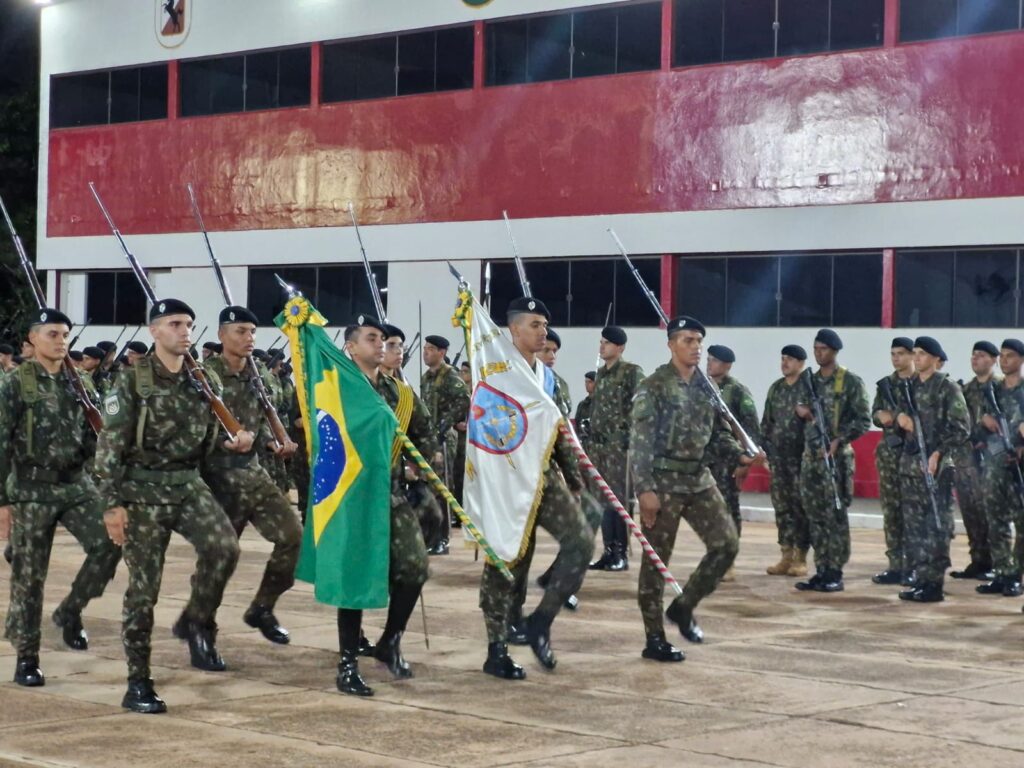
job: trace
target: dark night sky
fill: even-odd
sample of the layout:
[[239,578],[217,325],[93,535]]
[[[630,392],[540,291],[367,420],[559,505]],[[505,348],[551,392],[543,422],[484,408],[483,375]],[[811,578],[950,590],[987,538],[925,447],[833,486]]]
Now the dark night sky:
[[12,91],[37,88],[39,63],[38,58],[38,45],[39,35],[38,20],[40,9],[29,0],[0,0],[0,95],[10,95]]

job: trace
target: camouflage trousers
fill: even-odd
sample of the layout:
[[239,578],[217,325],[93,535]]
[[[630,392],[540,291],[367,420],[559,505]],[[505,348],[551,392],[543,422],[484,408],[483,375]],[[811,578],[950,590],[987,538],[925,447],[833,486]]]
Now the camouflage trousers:
[[943,501],[941,492],[936,494],[936,509],[932,508],[922,470],[916,457],[904,456],[901,460],[899,476],[899,486],[906,570],[915,570],[919,584],[941,584],[950,565],[949,553],[953,527],[951,507]]
[[[661,506],[653,527],[642,526],[642,531],[663,562],[668,565],[671,559],[681,518],[685,520],[705,545],[706,553],[683,587],[683,593],[673,600],[691,609],[695,608],[701,600],[713,592],[728,569],[733,563],[739,550],[739,536],[719,490],[714,486],[694,494],[658,492]],[[641,563],[639,576],[638,601],[647,635],[663,633],[663,606],[664,580],[648,558],[644,557]]]
[[291,488],[291,480],[290,473],[291,461],[281,457],[270,455],[265,458],[265,460],[261,460],[265,469],[273,482],[281,492],[287,495]]
[[[593,548],[594,532],[576,498],[569,490],[558,471],[549,468],[545,475],[545,488],[536,514],[535,525],[543,528],[559,542],[559,550],[548,585],[536,610],[538,614],[550,617],[556,616],[567,598],[577,592],[582,585]],[[525,533],[531,540],[526,554],[510,567],[515,580],[511,585],[492,564],[485,563],[481,580],[479,605],[483,612],[489,642],[506,642],[508,625],[514,606],[521,605],[519,596],[524,596],[536,530]]]
[[444,519],[444,515],[447,509],[447,503],[437,497],[429,484],[422,480],[417,480],[408,483],[405,493],[405,497],[414,511],[419,523],[425,546],[428,550],[438,544],[442,538],[447,538],[450,534]]
[[709,468],[715,480],[716,484],[736,527],[737,535],[741,534],[742,522],[740,512],[740,491],[733,473],[739,466],[738,462],[716,463],[711,464]]
[[[1024,562],[1024,511],[1015,487],[1012,466],[1005,463],[1003,457],[987,458],[983,474],[983,491],[993,568],[998,577],[1020,576]],[[1016,537],[1011,530],[1011,522],[1016,526]]]
[[987,568],[992,565],[992,557],[989,545],[989,537],[988,522],[985,510],[981,468],[973,461],[957,464],[955,471],[955,482],[956,494],[961,516],[967,533],[971,561]]
[[883,526],[886,544],[886,553],[889,570],[902,572],[913,568],[907,563],[904,537],[905,525],[903,507],[901,500],[902,479],[899,469],[901,449],[895,449],[886,445],[883,438],[875,449],[875,456],[879,479],[879,492],[883,518]]
[[159,593],[166,551],[172,531],[181,534],[196,550],[197,560],[190,598],[183,612],[188,619],[200,625],[215,626],[215,613],[222,600],[224,589],[236,566],[239,555],[238,537],[226,515],[205,483],[194,481],[188,491],[185,502],[170,504],[131,502],[127,504],[128,524],[123,552],[129,575],[129,584],[124,599],[122,637],[126,654],[130,680],[150,677],[150,656],[154,609]]
[[801,458],[797,456],[774,459],[771,464],[770,492],[778,531],[778,542],[781,547],[794,547],[802,551],[810,549],[809,524],[802,505],[799,482],[801,466]]
[[35,655],[39,652],[44,589],[56,526],[60,524],[74,536],[85,552],[85,559],[72,584],[69,592],[56,610],[65,615],[79,615],[91,599],[101,596],[114,574],[121,555],[120,549],[109,540],[102,519],[101,503],[98,497],[92,495],[62,502],[52,501],[16,502],[13,507],[11,582],[10,602],[6,618],[5,636],[9,639],[19,655]]
[[292,438],[298,446],[298,450],[290,459],[291,480],[297,490],[298,506],[301,521],[304,525],[308,498],[308,491],[310,480],[310,472],[308,451],[304,430],[296,428],[291,433]]
[[[591,441],[591,460],[622,505],[628,510],[632,501],[627,492],[628,452],[618,446]],[[624,555],[628,542],[628,533],[626,523],[599,491],[594,483],[590,483],[602,506],[601,532],[605,550],[621,548]]]
[[841,509],[836,509],[830,476],[819,451],[805,450],[801,461],[800,488],[801,500],[809,522],[810,535],[816,569],[820,572],[827,570],[842,570],[850,556],[850,535],[847,509],[853,496],[853,451],[847,445],[836,455],[837,485]]
[[251,523],[260,535],[274,545],[253,603],[272,609],[280,596],[294,585],[294,575],[301,545],[302,529],[294,508],[262,467],[232,469],[208,468],[202,475],[217,501],[224,510],[237,536],[241,537],[246,526]]
[[397,584],[409,586],[421,586],[427,581],[429,573],[428,557],[417,512],[407,500],[404,485],[392,487],[391,503],[390,565],[389,578],[392,588]]

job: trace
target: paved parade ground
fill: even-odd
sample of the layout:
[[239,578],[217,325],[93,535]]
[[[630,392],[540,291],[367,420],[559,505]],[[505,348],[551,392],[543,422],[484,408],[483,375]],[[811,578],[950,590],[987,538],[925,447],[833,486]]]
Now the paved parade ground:
[[[270,547],[250,532],[243,538],[243,557],[220,610],[220,647],[230,671],[216,675],[190,669],[185,646],[170,636],[170,627],[186,600],[194,554],[180,538],[172,539],[157,613],[153,660],[157,690],[170,706],[167,716],[134,716],[119,709],[126,673],[119,637],[120,601],[127,581],[123,563],[105,596],[84,615],[92,646],[85,654],[64,650],[49,618],[81,559],[76,543],[59,533],[50,570],[41,664],[48,683],[33,691],[0,682],[0,766],[215,766],[586,766],[791,766],[805,768],[860,766],[1019,768],[1024,762],[1024,621],[1020,600],[974,595],[974,583],[947,581],[947,601],[936,605],[902,604],[891,587],[873,586],[868,577],[883,564],[882,532],[856,529],[845,594],[796,594],[792,579],[764,576],[764,567],[777,559],[774,525],[753,522],[744,528],[736,582],[722,585],[697,613],[709,638],[703,646],[687,646],[683,664],[660,664],[640,659],[643,636],[636,600],[637,560],[628,574],[589,573],[577,615],[562,614],[553,628],[558,670],[545,674],[525,647],[513,651],[529,674],[524,682],[502,682],[481,673],[487,643],[477,601],[479,566],[465,550],[432,561],[432,577],[425,590],[431,650],[424,649],[421,617],[415,614],[403,646],[417,678],[396,684],[374,661],[361,662],[376,698],[363,701],[339,694],[334,687],[337,641],[334,610],[313,602],[309,585],[300,584],[282,599],[277,616],[292,632],[291,647],[273,647],[241,620]],[[673,571],[682,581],[700,553],[694,535],[682,525]],[[554,544],[542,535],[535,566],[539,574],[554,553]],[[14,653],[6,643],[0,651],[3,680],[13,675]],[[6,610],[9,570],[0,560],[0,611]],[[965,538],[954,541],[953,564],[966,565]],[[365,620],[372,640],[383,624],[379,611]],[[531,585],[530,606],[539,592]]]

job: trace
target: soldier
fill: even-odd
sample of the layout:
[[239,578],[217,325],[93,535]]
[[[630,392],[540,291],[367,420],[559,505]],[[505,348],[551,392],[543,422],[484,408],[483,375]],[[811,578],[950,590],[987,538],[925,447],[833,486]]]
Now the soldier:
[[904,380],[908,380],[914,376],[914,341],[908,337],[896,337],[891,342],[890,357],[894,372],[878,383],[875,398],[871,408],[873,423],[882,429],[882,437],[875,450],[876,465],[879,476],[879,488],[888,565],[887,569],[873,576],[871,581],[876,584],[901,584],[910,574],[906,556],[905,525],[902,517],[903,509],[900,498],[901,477],[900,470],[901,457],[904,453],[904,434],[896,423],[897,410],[895,406]]
[[806,351],[798,345],[787,345],[781,349],[781,370],[783,377],[773,382],[768,391],[760,431],[771,472],[770,490],[782,556],[778,563],[765,569],[768,575],[805,576],[807,572],[806,558],[810,543],[809,525],[800,499],[799,482],[804,441],[802,423],[796,415],[794,407],[804,399],[803,386],[800,381],[807,355]]
[[0,380],[0,538],[12,540],[11,596],[6,621],[6,635],[18,653],[14,681],[23,686],[42,686],[46,682],[39,666],[40,629],[44,588],[55,529],[59,521],[78,541],[87,554],[69,593],[53,614],[53,622],[62,629],[63,641],[74,650],[87,650],[88,640],[80,614],[92,598],[100,597],[115,571],[121,552],[105,537],[100,496],[83,466],[94,450],[95,438],[75,397],[70,393],[62,367],[72,323],[63,313],[49,307],[34,312],[28,334],[37,356]]
[[[390,600],[386,624],[374,652],[374,657],[385,664],[395,678],[413,678],[413,672],[401,653],[400,640],[428,576],[428,559],[417,516],[406,496],[406,483],[403,465],[400,460],[393,468],[391,493]],[[360,315],[354,324],[345,329],[345,349],[375,389],[399,417],[400,425],[424,456],[434,456],[439,449],[426,407],[407,384],[381,373],[380,367],[385,355],[385,327],[367,315]],[[358,668],[362,614],[361,610],[338,608],[338,622],[341,656],[336,684],[339,690],[352,695],[370,696],[374,693],[361,677]],[[402,422],[404,412],[407,423]]]
[[83,375],[88,375],[92,382],[93,376],[100,365],[104,356],[103,351],[95,346],[87,346],[82,350],[83,358],[81,371],[82,370]]
[[584,376],[584,381],[586,396],[577,406],[574,422],[577,433],[583,448],[589,453],[589,444],[590,426],[593,404],[593,394],[595,387],[596,371],[587,371]]
[[[843,345],[837,333],[830,329],[821,329],[815,337],[814,355],[819,368],[812,376],[804,375],[805,385],[813,387],[821,401],[827,435],[820,435],[810,406],[802,403],[797,406],[796,412],[805,422],[805,447],[801,465],[801,498],[809,521],[816,571],[810,579],[796,584],[796,589],[832,592],[843,591],[842,571],[850,555],[850,539],[847,509],[852,500],[853,488],[854,456],[851,443],[866,432],[871,424],[868,402],[863,381],[856,375],[837,364],[836,358]],[[832,457],[836,468],[833,487],[823,456],[825,450]],[[805,403],[811,399],[808,392]]]
[[81,373],[81,364],[83,360],[83,353],[78,350],[72,350],[68,352],[68,356],[74,364],[75,370]]
[[[631,442],[633,453],[633,469],[644,534],[666,565],[670,562],[681,516],[686,520],[705,546],[707,552],[686,583],[682,595],[677,596],[663,615],[678,626],[684,638],[693,643],[702,643],[704,636],[692,613],[702,598],[711,594],[737,555],[739,543],[736,527],[704,458],[709,449],[732,455],[744,466],[765,460],[762,452],[755,460],[746,456],[718,415],[697,373],[706,329],[697,319],[683,315],[672,320],[666,328],[671,359],[640,383],[633,406]],[[647,638],[642,658],[666,662],[681,662],[686,656],[666,640],[662,618],[663,578],[646,557],[640,567],[638,598]],[[728,449],[713,445],[720,440]]]
[[[257,435],[253,449],[243,453],[229,449],[222,443],[215,444],[214,450],[202,459],[202,477],[225,512],[239,538],[247,525],[251,524],[274,547],[257,592],[243,619],[249,626],[259,630],[266,639],[277,644],[287,644],[291,640],[288,631],[281,627],[273,612],[278,598],[293,585],[295,568],[300,551],[302,532],[295,510],[262,466],[261,456],[270,454],[286,457],[295,453],[296,445],[289,439],[278,445],[253,386],[248,360],[253,348],[258,319],[249,309],[239,306],[228,306],[219,315],[218,337],[223,345],[223,354],[209,357],[206,368],[215,374],[223,387],[222,398],[231,413],[249,430]],[[259,373],[269,391],[269,372],[257,363]],[[185,636],[184,627],[179,627],[178,637]]]
[[202,349],[202,360],[205,364],[211,357],[222,354],[222,348],[217,342],[209,341],[203,344]]
[[14,349],[8,344],[4,343],[0,343],[0,379],[6,373],[14,369],[13,361]]
[[944,374],[938,372],[937,364],[945,355],[939,343],[932,337],[922,336],[914,340],[914,364],[917,374],[912,380],[900,382],[904,397],[896,422],[905,434],[899,464],[899,492],[904,529],[903,540],[907,567],[915,573],[915,586],[899,594],[900,599],[917,602],[938,602],[943,600],[944,572],[950,566],[949,549],[953,528],[951,508],[937,499],[929,499],[920,452],[920,436],[915,435],[915,422],[910,411],[908,397],[912,398],[922,432],[928,473],[937,477],[943,458],[954,454],[968,440],[970,428],[966,402],[958,386]]
[[472,374],[470,364],[468,361],[464,361],[460,364],[459,371],[459,375],[468,389],[472,386]]
[[[987,431],[986,440],[987,453],[983,471],[984,501],[995,577],[991,582],[977,586],[976,591],[982,594],[998,594],[1009,597],[1022,595],[1021,572],[1024,561],[1024,511],[1019,490],[1016,485],[1018,458],[1016,452],[1004,450],[999,421],[991,404],[990,395],[986,391],[986,402],[980,425]],[[1024,359],[1024,343],[1017,339],[1007,339],[1002,342],[999,361],[1004,378],[1001,383],[991,380],[984,387],[990,390],[1012,433],[1008,436],[1015,445],[1020,442],[1015,430],[1024,418],[1024,383],[1021,376],[1021,366]],[[1016,526],[1016,540],[1011,530],[1011,522]]]
[[[603,362],[596,374],[589,434],[590,458],[623,506],[629,509],[631,495],[628,485],[628,466],[630,443],[630,423],[634,397],[645,375],[641,367],[622,359],[627,341],[626,331],[617,326],[609,326],[602,329],[599,345],[599,356]],[[604,548],[602,556],[589,565],[590,570],[628,571],[628,534],[626,524],[610,503],[604,501],[601,525]]]
[[961,448],[958,456],[954,456],[955,468],[955,481],[958,503],[968,539],[971,562],[963,571],[951,571],[950,576],[956,579],[979,579],[987,581],[992,579],[992,556],[989,544],[988,524],[985,512],[982,482],[982,462],[988,432],[980,422],[982,416],[986,411],[985,388],[990,380],[999,383],[1001,379],[993,372],[999,357],[999,350],[992,342],[978,340],[973,347],[970,366],[976,376],[962,388],[971,421],[971,435],[968,445]]
[[145,356],[149,350],[148,346],[142,341],[135,340],[130,342],[126,345],[125,363],[128,367],[133,366],[138,359]]
[[569,387],[567,383],[554,369],[562,344],[561,338],[554,329],[548,328],[544,347],[537,356],[540,361],[552,371],[555,381],[555,394],[554,399],[564,417],[568,419],[572,412],[572,401]]
[[[154,303],[149,312],[149,330],[155,342],[155,353],[140,359],[117,380],[103,404],[104,424],[97,447],[96,472],[105,509],[104,522],[111,540],[122,546],[130,578],[124,601],[123,639],[128,666],[128,687],[121,706],[139,713],[165,713],[166,705],[156,694],[150,674],[150,656],[154,606],[158,596],[165,555],[171,532],[178,532],[196,549],[197,561],[190,599],[176,625],[186,634],[193,667],[216,672],[227,668],[215,647],[216,631],[215,613],[239,555],[238,537],[226,515],[200,476],[200,458],[213,450],[217,441],[242,456],[251,450],[255,435],[241,430],[232,441],[221,435],[209,404],[199,395],[183,362],[188,351],[195,312],[181,300],[167,299]],[[216,392],[220,385],[212,375],[209,382]]]
[[[536,524],[548,531],[559,543],[559,553],[538,608],[525,621],[525,637],[543,668],[554,669],[556,662],[550,643],[551,625],[564,603],[579,590],[586,572],[587,562],[593,547],[593,532],[581,508],[578,497],[584,486],[573,450],[563,435],[559,434],[544,476],[543,491],[535,518]],[[529,558],[524,558],[512,568],[515,584],[509,584],[494,565],[485,562],[481,583],[480,600],[488,636],[488,656],[483,667],[484,672],[503,679],[523,679],[526,673],[507,653],[508,628],[512,610],[528,576]],[[550,315],[545,305],[538,299],[522,298],[511,301],[507,313],[507,324],[513,344],[540,380],[545,380],[544,367],[537,356],[544,348]],[[536,531],[527,531],[526,536],[534,536]]]

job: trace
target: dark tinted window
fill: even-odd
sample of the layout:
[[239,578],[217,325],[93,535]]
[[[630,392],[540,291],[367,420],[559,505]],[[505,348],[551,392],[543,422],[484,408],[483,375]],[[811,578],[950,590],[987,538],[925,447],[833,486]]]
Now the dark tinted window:
[[471,88],[473,84],[474,50],[474,29],[470,26],[438,30],[436,34],[437,42],[436,77],[435,88],[439,91]]
[[309,47],[303,47],[181,62],[179,66],[181,113],[184,117],[307,105],[310,103],[310,81],[311,53]]
[[684,257],[679,260],[677,278],[677,313],[691,315],[710,325],[724,325],[726,321],[728,258],[688,258]]
[[905,41],[927,40],[960,35],[966,35],[1019,29],[1021,25],[1021,0],[900,0],[900,40]]
[[656,70],[661,66],[661,3],[647,3],[638,5],[622,7],[618,9],[618,56],[616,73]]
[[831,0],[830,15],[830,50],[835,51],[866,47],[881,46],[883,41],[884,12],[885,0]]
[[603,260],[579,260],[570,262],[570,294],[571,298],[569,320],[570,326],[584,326],[603,327],[611,305],[614,317],[616,260],[607,259]]
[[[615,259],[615,272],[616,300],[613,308],[612,323],[627,326],[657,326],[660,322],[660,317],[622,259]],[[632,260],[645,283],[659,300],[661,296],[661,257],[644,258],[638,257]],[[603,317],[601,323],[603,328]]]
[[311,53],[309,48],[299,48],[246,55],[245,67],[245,110],[252,110],[309,105],[310,100]]
[[575,17],[573,36],[573,77],[585,77],[595,75],[613,74],[616,70],[617,9],[610,8],[577,13]]
[[86,307],[86,315],[93,325],[138,325],[146,322],[146,300],[133,274],[127,271],[109,271],[107,272],[92,272],[87,274]]
[[[374,304],[362,265],[347,264],[327,266],[286,266],[249,268],[249,307],[257,314],[261,325],[272,325],[274,317],[283,309],[286,299],[274,276],[276,274],[306,295],[333,326],[345,326],[359,313],[374,313]],[[384,263],[371,263],[371,269],[375,275],[385,308],[387,308],[387,291],[388,265]]]
[[486,81],[488,85],[505,85],[525,82],[527,70],[527,45],[529,34],[529,19],[515,19],[486,25],[486,44],[487,66]]
[[243,89],[245,64],[244,56],[231,57],[180,62],[179,69],[181,115],[185,117],[243,111],[244,105],[244,93]]
[[831,291],[822,289],[832,284],[832,259],[826,256],[813,255],[783,257],[780,260],[780,287],[779,326],[815,326],[831,324]]
[[954,251],[920,251],[915,252],[901,252],[897,254],[895,274],[895,295],[896,325],[908,327],[952,327]]
[[725,0],[723,30],[724,38],[723,57],[725,61],[767,58],[774,55],[774,39],[773,24],[775,20],[775,0]]
[[789,56],[826,51],[829,44],[829,2],[825,0],[779,0],[778,17],[779,22],[777,56]]
[[547,81],[568,78],[570,74],[570,47],[572,28],[572,14],[546,16],[529,19],[529,34],[527,48],[527,79],[531,82]]
[[833,259],[832,325],[870,327],[879,325],[881,321],[882,291],[882,257],[880,252],[859,254],[836,254]]
[[959,0],[957,26],[957,34],[966,35],[1020,29],[1020,0]]
[[724,5],[723,0],[676,0],[674,11],[674,65],[679,66],[701,64],[721,61],[723,53],[723,17]]
[[394,96],[396,92],[396,37],[383,37],[326,45],[322,48],[322,101],[333,102]]
[[957,251],[955,261],[954,310],[954,325],[968,327],[1000,326],[1004,327],[1016,325],[1017,254],[1016,250],[982,250],[978,251]]
[[69,127],[167,118],[167,64],[158,64],[75,75],[62,75],[51,78],[51,128]]
[[435,90],[434,84],[436,51],[436,32],[426,32],[403,35],[398,38],[398,80],[397,91],[399,95],[430,92]]
[[777,326],[778,304],[776,297],[778,282],[778,259],[769,257],[738,257],[729,259],[728,270],[728,296],[726,316],[726,324],[732,326]]

